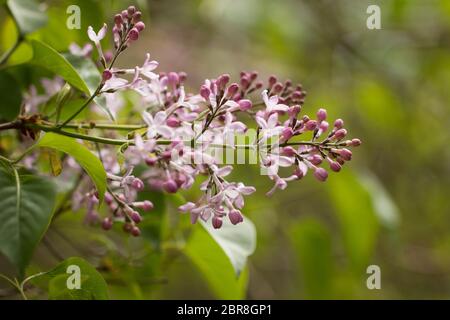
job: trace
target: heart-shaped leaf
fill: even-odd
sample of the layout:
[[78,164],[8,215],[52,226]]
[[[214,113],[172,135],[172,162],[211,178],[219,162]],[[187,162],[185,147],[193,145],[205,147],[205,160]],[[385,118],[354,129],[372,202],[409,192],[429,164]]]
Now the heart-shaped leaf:
[[106,188],[106,172],[100,160],[88,149],[74,139],[53,133],[47,133],[37,142],[36,147],[46,147],[58,150],[68,154],[73,157],[88,174],[96,186],[98,192],[100,203],[102,202]]
[[104,300],[108,299],[108,290],[107,285],[101,274],[90,264],[82,258],[76,257],[71,257],[58,264],[54,269],[38,277],[37,281],[48,280],[48,295],[49,299],[60,300]]
[[18,269],[22,275],[32,256],[33,251],[39,241],[46,230],[51,219],[55,203],[56,193],[54,185],[46,179],[26,173],[20,173],[14,169],[6,170],[3,165],[0,169],[0,222],[0,250]]
[[206,229],[211,236],[223,250],[230,260],[236,273],[239,274],[245,266],[248,255],[249,256],[253,253],[256,247],[256,230],[252,222],[248,218],[244,218],[243,222],[233,226],[228,219],[223,219],[223,223],[221,229],[213,229],[211,223],[207,223],[201,222],[202,226]]

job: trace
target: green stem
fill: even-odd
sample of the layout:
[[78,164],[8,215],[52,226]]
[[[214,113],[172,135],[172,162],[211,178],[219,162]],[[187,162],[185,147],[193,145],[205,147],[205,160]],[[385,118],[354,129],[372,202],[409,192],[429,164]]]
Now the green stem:
[[22,42],[23,38],[22,36],[19,36],[13,46],[1,56],[0,61],[0,66],[2,66],[7,63],[8,60],[15,51],[19,46]]
[[[64,128],[80,129],[106,129],[122,131],[135,130],[141,129],[147,127],[147,125],[139,125],[117,124],[107,124],[87,123],[68,123],[64,125]],[[52,123],[48,123],[49,126]]]
[[88,106],[94,99],[99,93],[104,84],[102,82],[97,88],[95,91],[83,105],[71,116],[61,124],[56,127],[59,129],[63,127],[71,121]]

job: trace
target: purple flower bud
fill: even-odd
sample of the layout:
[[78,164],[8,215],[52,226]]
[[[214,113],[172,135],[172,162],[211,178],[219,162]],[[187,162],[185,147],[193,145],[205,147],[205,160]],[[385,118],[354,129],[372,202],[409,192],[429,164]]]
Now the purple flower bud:
[[153,156],[148,156],[146,157],[145,158],[145,163],[149,166],[154,166],[157,162],[158,161],[157,157]]
[[317,165],[321,164],[322,162],[322,158],[319,154],[315,154],[308,158],[308,159],[312,164]]
[[240,82],[241,86],[245,89],[249,87],[250,83],[250,78],[246,76],[243,76],[240,80]]
[[243,99],[238,102],[239,106],[239,109],[242,111],[246,111],[252,108],[252,102],[250,100],[246,99]]
[[187,73],[182,71],[178,73],[180,82],[184,82],[187,78]]
[[255,83],[255,88],[258,89],[262,88],[264,84],[263,81],[259,81]]
[[127,222],[127,224],[126,222],[123,226],[123,230],[128,233],[130,233],[133,227],[133,225],[132,224]]
[[136,237],[140,236],[141,232],[139,228],[136,226],[132,226],[132,227],[130,231],[133,236]]
[[212,224],[215,229],[217,229],[221,228],[222,224],[222,220],[219,218],[215,216],[212,219]]
[[130,214],[131,221],[132,220],[136,223],[140,223],[142,221],[142,217],[140,215],[137,211],[132,211]]
[[226,85],[227,85],[230,80],[230,75],[228,74],[222,74],[222,75],[218,77],[217,81],[217,85],[220,89],[224,89]]
[[291,107],[290,107],[288,111],[288,113],[289,117],[293,118],[297,117],[298,113],[301,111],[301,107],[299,105],[295,105]]
[[296,154],[295,149],[290,146],[289,146],[282,148],[282,154],[288,157],[292,157]]
[[105,51],[104,56],[105,60],[107,63],[111,62],[111,61],[113,57],[113,53],[109,50],[107,51]]
[[145,24],[141,21],[140,21],[135,24],[135,28],[140,32],[144,30],[145,28]]
[[227,92],[227,97],[231,97],[235,95],[238,91],[239,89],[239,85],[237,83],[233,83],[228,87]]
[[131,186],[135,189],[139,191],[144,189],[145,186],[142,180],[138,178],[134,178],[131,184]]
[[104,196],[105,203],[109,205],[112,204],[114,199],[112,195],[108,192],[106,192]]
[[302,94],[301,91],[294,91],[291,96],[293,98],[291,99],[298,100],[302,98]]
[[128,18],[128,14],[127,10],[123,10],[121,13],[122,19],[125,20]]
[[178,85],[179,81],[179,77],[177,73],[175,72],[169,72],[168,77],[169,84],[173,85],[174,86]]
[[238,210],[231,210],[228,215],[230,222],[234,225],[235,225],[243,221],[243,217],[240,211]]
[[294,175],[296,175],[298,179],[300,179],[305,176],[304,172],[297,167],[296,167],[294,171]]
[[322,121],[321,123],[320,121],[319,128],[322,132],[323,132],[327,131],[329,127],[329,123],[326,121]]
[[316,129],[317,127],[317,121],[313,120],[310,120],[305,123],[305,127],[307,130],[311,130],[311,131]]
[[114,21],[118,28],[120,28],[121,24],[122,26],[123,20],[122,15],[120,14],[116,14],[114,17]]
[[127,13],[130,18],[136,11],[136,10],[135,6],[129,6],[127,10]]
[[329,161],[330,167],[331,170],[335,172],[339,172],[341,170],[342,166],[336,161],[334,161],[330,159]]
[[324,182],[328,178],[328,174],[326,170],[320,167],[316,167],[314,174],[315,177],[320,181]]
[[269,86],[270,87],[272,87],[277,81],[277,77],[273,75],[271,75],[268,80]]
[[175,128],[180,126],[181,122],[178,118],[174,116],[170,116],[166,121],[166,124],[170,127]]
[[169,179],[163,183],[163,187],[166,192],[171,193],[176,193],[178,189],[178,185],[177,184],[173,179]]
[[334,127],[338,129],[341,129],[344,125],[344,121],[341,119],[337,119],[334,123]]
[[102,78],[103,82],[104,82],[112,78],[113,74],[111,70],[107,69],[105,70],[104,70],[102,74]]
[[205,100],[209,101],[209,97],[211,92],[209,88],[205,85],[202,85],[200,88],[200,94]]
[[319,122],[321,122],[325,120],[326,120],[327,116],[327,111],[324,109],[322,108],[318,110],[317,114],[317,118]]
[[137,28],[133,27],[129,32],[129,39],[133,41],[136,41],[139,37],[139,30]]
[[283,84],[279,82],[277,82],[273,87],[273,89],[272,89],[275,94],[277,94],[281,92],[283,88]]
[[362,142],[361,141],[361,140],[356,138],[351,140],[351,145],[355,147],[360,146]]
[[103,218],[102,224],[102,228],[105,230],[109,230],[111,229],[113,225],[113,221],[112,218],[108,217],[104,219]]
[[258,72],[256,71],[252,71],[250,74],[250,78],[253,82],[258,76]]
[[[141,22],[142,14],[140,11],[137,11],[133,14],[132,19],[132,23],[133,23],[137,24],[135,25],[136,27],[138,23]],[[140,32],[141,30],[142,32],[142,30],[138,28]],[[144,26],[145,28],[145,25]]]
[[284,128],[281,134],[283,139],[287,141],[288,140],[293,136],[293,129],[291,127],[287,127],[285,128]]
[[352,152],[349,150],[345,148],[339,150],[339,155],[346,161],[350,161],[352,157]]
[[142,209],[145,211],[149,211],[153,209],[154,207],[154,206],[152,202],[148,200],[144,200],[143,202]]
[[340,140],[344,138],[347,134],[347,130],[345,129],[341,129],[337,130],[334,134],[334,138],[338,140]]

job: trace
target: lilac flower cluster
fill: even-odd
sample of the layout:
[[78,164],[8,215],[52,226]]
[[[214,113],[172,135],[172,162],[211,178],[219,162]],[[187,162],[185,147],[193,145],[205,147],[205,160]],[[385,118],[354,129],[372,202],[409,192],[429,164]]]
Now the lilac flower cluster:
[[[211,222],[214,228],[220,228],[226,217],[233,225],[243,221],[244,197],[254,193],[256,188],[228,179],[234,167],[230,165],[221,166],[219,160],[208,151],[213,147],[237,149],[242,148],[257,150],[260,167],[275,184],[267,194],[271,195],[278,189],[285,189],[289,182],[303,178],[310,170],[318,181],[325,181],[328,176],[326,165],[334,172],[340,171],[344,163],[351,160],[352,152],[347,148],[361,145],[360,139],[347,139],[347,133],[342,120],[338,118],[330,127],[325,109],[319,109],[313,119],[301,113],[306,94],[301,85],[296,85],[289,81],[280,82],[274,75],[266,81],[259,81],[257,72],[241,72],[239,82],[232,82],[229,74],[223,74],[214,79],[206,79],[197,93],[185,93],[184,85],[187,75],[183,72],[154,72],[159,64],[147,54],[142,65],[127,69],[114,67],[114,61],[134,41],[138,39],[145,26],[141,20],[141,13],[132,6],[115,16],[112,31],[115,49],[113,53],[104,54],[101,43],[107,32],[106,23],[97,34],[89,27],[88,34],[98,51],[103,77],[96,94],[105,96],[109,110],[117,113],[123,106],[121,91],[132,90],[139,94],[141,102],[134,110],[142,116],[142,127],[128,133],[126,142],[119,148],[125,160],[120,166],[113,147],[105,145],[100,151],[100,157],[108,174],[108,191],[104,197],[110,213],[101,222],[103,229],[111,229],[114,223],[123,223],[124,230],[135,236],[141,234],[138,225],[143,219],[136,209],[153,210],[153,204],[149,201],[136,201],[139,192],[147,188],[169,193],[191,188],[199,176],[205,177],[200,186],[203,195],[195,202],[188,202],[178,208],[182,212],[190,212],[192,224],[199,219]],[[88,215],[99,219],[95,210],[98,200],[95,192],[91,190],[77,190],[76,197],[83,196],[88,208]],[[238,145],[230,136],[245,133],[250,130],[256,130],[256,139],[248,145]],[[90,58],[89,46],[82,48],[72,46],[72,52]],[[237,118],[244,113],[254,120],[254,125],[249,127]],[[109,138],[120,138],[118,131],[111,131]],[[289,174],[282,176],[280,168],[288,168]],[[138,177],[132,174],[139,165]],[[306,140],[299,140],[300,136],[307,136]],[[81,202],[78,197],[74,202]]]

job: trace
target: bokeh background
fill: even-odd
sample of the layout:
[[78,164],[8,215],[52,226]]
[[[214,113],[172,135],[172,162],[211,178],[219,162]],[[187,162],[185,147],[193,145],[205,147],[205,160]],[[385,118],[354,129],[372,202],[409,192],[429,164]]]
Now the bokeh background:
[[[264,194],[272,186],[268,178],[259,176],[258,168],[236,168],[235,177],[257,187],[258,192],[248,199],[245,212],[256,225],[258,236],[257,250],[249,261],[249,280],[246,297],[250,299],[400,299],[450,298],[450,154],[448,145],[450,136],[450,1],[444,0],[338,0],[195,0],[189,1],[152,0],[148,1],[91,1],[97,10],[82,11],[83,29],[89,23],[97,27],[116,12],[130,4],[136,4],[144,13],[147,27],[143,37],[120,63],[127,65],[139,65],[147,51],[160,63],[160,70],[188,72],[187,87],[196,92],[204,79],[228,73],[237,81],[240,70],[258,70],[262,78],[272,74],[301,83],[308,93],[303,111],[312,116],[319,107],[325,107],[332,119],[343,118],[352,137],[359,137],[364,144],[354,151],[354,159],[340,174],[331,174],[327,183],[320,183],[310,175],[268,199]],[[111,285],[112,297],[119,298],[215,298],[189,263],[179,259],[170,265],[163,280],[143,279],[153,265],[144,253],[141,258],[148,262],[135,266],[125,263],[118,271],[127,274],[125,284]],[[382,30],[370,30],[366,28],[367,8],[372,3],[381,7]],[[50,24],[65,23],[65,1],[49,1]],[[368,265],[378,265],[381,269],[381,290],[369,290],[366,286]],[[44,40],[64,51],[78,30],[66,35],[47,33]],[[42,244],[37,255],[49,265],[54,265]],[[75,245],[82,246],[76,238],[71,238]]]

